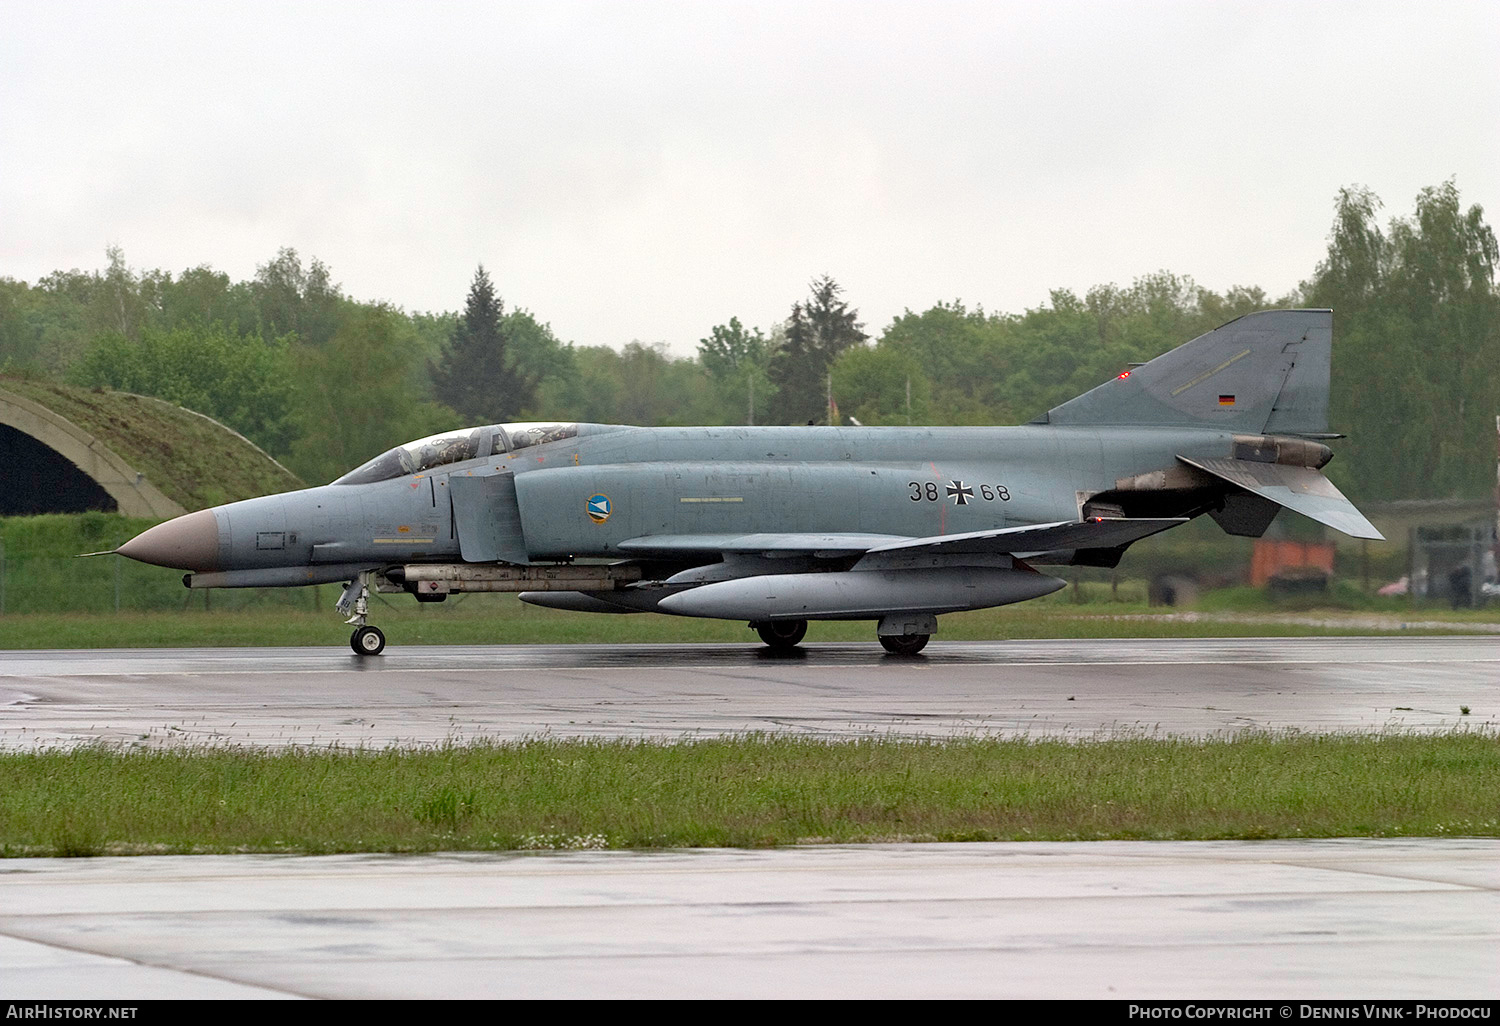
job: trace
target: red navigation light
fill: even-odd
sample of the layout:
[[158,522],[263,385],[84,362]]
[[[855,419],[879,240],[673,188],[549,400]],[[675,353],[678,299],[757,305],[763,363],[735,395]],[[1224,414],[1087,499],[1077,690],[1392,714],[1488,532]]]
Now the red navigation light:
[[1117,379],[1121,379],[1122,380],[1128,378],[1131,374],[1131,370],[1126,370],[1117,375]]

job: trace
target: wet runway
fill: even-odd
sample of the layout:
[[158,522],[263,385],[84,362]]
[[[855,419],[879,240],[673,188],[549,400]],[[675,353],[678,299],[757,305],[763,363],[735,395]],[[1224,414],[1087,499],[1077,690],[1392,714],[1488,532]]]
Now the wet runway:
[[537,735],[655,737],[770,731],[838,736],[991,733],[1081,737],[1134,731],[1200,735],[1250,728],[1322,730],[1432,729],[1500,724],[1500,639],[1437,637],[1017,641],[988,643],[935,642],[916,660],[889,657],[873,644],[818,644],[781,659],[755,645],[392,647],[381,657],[361,659],[340,648],[123,650],[0,653],[0,749],[19,749],[87,743],[337,744],[374,746]]
[[0,861],[0,992],[11,998],[327,997],[350,998],[722,997],[1467,999],[1500,997],[1500,843],[1492,839],[1225,842],[1119,842],[834,846],[771,851],[590,852],[504,855],[155,857]]
[[[1402,840],[843,846],[777,850],[303,857],[247,856],[0,860],[0,989],[5,997],[741,997],[1448,998],[1500,996],[1500,841],[1452,838]],[[1418,638],[936,642],[916,661],[887,657],[874,645],[814,645],[790,659],[751,645],[403,647],[364,661],[339,648],[0,652],[0,750],[90,744],[380,745],[537,735],[675,738],[755,730],[826,736],[1016,734],[1080,737],[1138,731],[1203,736],[1242,728],[1429,731],[1500,723],[1500,639]]]

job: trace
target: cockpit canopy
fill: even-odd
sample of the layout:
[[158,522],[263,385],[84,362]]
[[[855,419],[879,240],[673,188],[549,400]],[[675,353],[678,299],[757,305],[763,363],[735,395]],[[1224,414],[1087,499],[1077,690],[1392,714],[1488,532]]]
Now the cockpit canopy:
[[437,467],[466,460],[495,456],[578,436],[580,425],[576,423],[551,423],[530,422],[488,426],[438,434],[395,447],[335,480],[334,485],[366,484],[427,471]]

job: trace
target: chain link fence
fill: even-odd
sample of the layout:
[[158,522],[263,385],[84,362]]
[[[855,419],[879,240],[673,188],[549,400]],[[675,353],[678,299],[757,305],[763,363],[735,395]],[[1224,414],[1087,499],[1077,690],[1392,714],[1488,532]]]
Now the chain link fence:
[[281,607],[304,610],[331,608],[333,599],[324,594],[332,586],[270,589],[223,589],[190,591],[182,585],[183,572],[138,563],[115,555],[72,557],[32,554],[0,540],[0,616],[33,613],[163,611],[211,608],[231,610],[255,607]]

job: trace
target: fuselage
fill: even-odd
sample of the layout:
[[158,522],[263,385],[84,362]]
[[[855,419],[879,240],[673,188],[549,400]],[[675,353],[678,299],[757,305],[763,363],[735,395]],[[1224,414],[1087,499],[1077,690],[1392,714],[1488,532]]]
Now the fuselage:
[[[480,522],[502,532],[500,557],[509,561],[609,558],[643,551],[642,539],[722,536],[755,532],[838,533],[925,537],[1077,519],[1086,500],[1133,476],[1173,468],[1178,455],[1209,458],[1228,455],[1235,441],[1231,432],[1177,428],[1056,426],[877,428],[782,427],[648,428],[585,424],[571,437],[366,483],[338,483],[232,503],[198,514],[201,540],[188,556],[150,560],[150,532],[140,538],[134,557],[196,571],[460,561],[475,543],[464,524]],[[473,487],[473,477],[504,478],[507,489],[494,493]],[[498,504],[515,505],[509,520]]]

